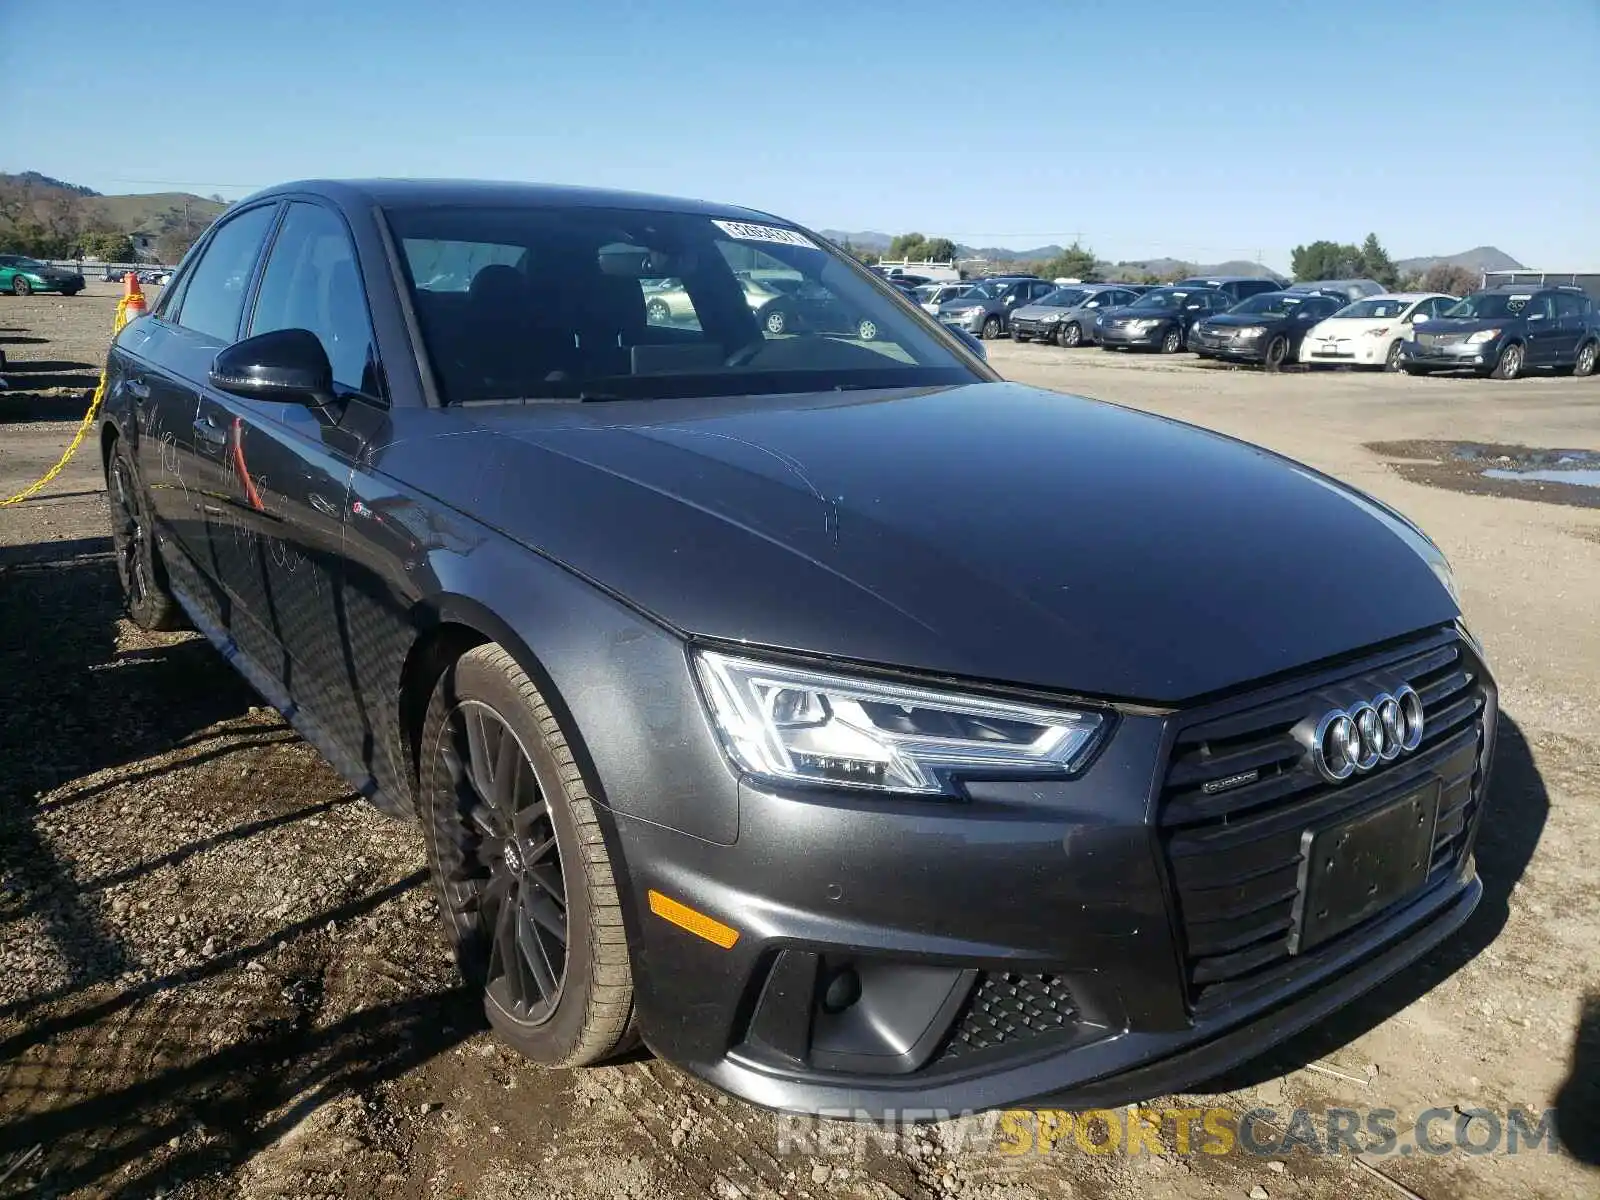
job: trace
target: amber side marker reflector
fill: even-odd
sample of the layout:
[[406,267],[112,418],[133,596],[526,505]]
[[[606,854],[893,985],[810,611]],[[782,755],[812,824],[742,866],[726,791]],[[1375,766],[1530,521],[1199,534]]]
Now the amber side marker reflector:
[[654,914],[724,949],[728,949],[735,945],[740,935],[738,931],[651,888],[647,893],[650,909]]

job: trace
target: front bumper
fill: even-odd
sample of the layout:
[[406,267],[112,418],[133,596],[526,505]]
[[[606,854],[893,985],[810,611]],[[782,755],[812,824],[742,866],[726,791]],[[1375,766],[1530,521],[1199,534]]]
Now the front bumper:
[[1240,340],[1229,336],[1218,338],[1203,335],[1192,328],[1185,344],[1188,350],[1206,356],[1229,361],[1259,363],[1264,361],[1266,346],[1272,341],[1269,335],[1250,340]]
[[1136,332],[1123,327],[1103,326],[1096,325],[1095,330],[1095,340],[1102,346],[1108,348],[1154,348],[1159,347],[1166,332],[1165,327],[1159,326],[1148,331]]
[[[1238,906],[1234,885],[1197,893],[1188,871],[1235,859],[1254,816],[1200,832],[1220,844],[1215,855],[1175,859],[1197,827],[1173,825],[1177,751],[1202,728],[1260,705],[1254,692],[1171,717],[1124,713],[1092,767],[1075,781],[973,784],[968,800],[890,800],[836,792],[778,792],[741,782],[737,840],[731,847],[697,839],[646,821],[615,815],[613,834],[633,901],[637,999],[642,1034],[651,1049],[743,1099],[785,1111],[877,1116],[964,1111],[1042,1099],[1067,1106],[1112,1105],[1181,1089],[1236,1064],[1312,1023],[1417,959],[1464,923],[1482,895],[1471,855],[1489,763],[1496,699],[1487,671],[1455,631],[1437,631],[1426,644],[1321,672],[1305,684],[1316,702],[1353,682],[1393,687],[1400,661],[1427,663],[1433,680],[1466,665],[1474,708],[1439,701],[1456,723],[1415,753],[1346,786],[1315,785],[1299,821],[1274,808],[1275,836],[1299,847],[1302,830],[1437,784],[1442,790],[1436,858],[1427,884],[1351,929],[1299,954],[1276,950],[1238,975],[1239,950],[1218,940],[1239,932],[1199,913],[1220,896]],[[662,894],[739,931],[728,949],[650,915],[650,892]],[[829,984],[850,972],[860,997],[836,1012]]]
[[1330,346],[1326,340],[1314,340],[1308,337],[1302,344],[1298,359],[1305,364],[1372,366],[1386,366],[1388,350],[1394,337],[1361,337],[1339,338]]
[[1055,337],[1060,322],[1049,322],[1013,317],[1010,323],[1010,332],[1014,339],[1028,339],[1051,340]]
[[981,331],[987,314],[981,311],[974,315],[963,317],[953,317],[940,314],[939,319],[942,324],[964,330],[975,335]]
[[1402,352],[1402,365],[1439,370],[1463,370],[1486,371],[1498,360],[1504,339],[1498,338],[1491,341],[1469,345],[1465,342],[1423,344],[1419,341],[1407,341]]

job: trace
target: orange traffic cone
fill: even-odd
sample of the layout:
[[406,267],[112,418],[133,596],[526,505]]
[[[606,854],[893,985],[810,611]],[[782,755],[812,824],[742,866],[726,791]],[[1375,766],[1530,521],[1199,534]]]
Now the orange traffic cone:
[[147,314],[148,310],[146,299],[142,291],[136,272],[130,270],[124,274],[124,295],[123,300],[124,320],[129,321]]

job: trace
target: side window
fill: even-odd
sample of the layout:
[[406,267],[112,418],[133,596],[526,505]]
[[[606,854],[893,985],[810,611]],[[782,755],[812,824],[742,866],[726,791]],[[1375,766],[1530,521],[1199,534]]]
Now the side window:
[[1535,296],[1528,301],[1522,314],[1525,318],[1537,315],[1547,320],[1553,319],[1555,314],[1554,295],[1550,293]]
[[354,251],[342,222],[332,211],[318,204],[292,203],[270,251],[249,330],[253,334],[300,327],[316,334],[326,350],[336,384],[374,396],[379,392],[371,329]]
[[1570,294],[1563,293],[1557,295],[1556,302],[1558,318],[1564,319],[1581,319],[1584,315],[1584,308],[1581,297]]
[[1032,285],[1032,295],[1034,299],[1040,298],[1055,290],[1056,285],[1046,282],[1041,281]]
[[175,319],[177,324],[226,344],[235,340],[248,285],[266,233],[276,212],[276,205],[266,204],[231,219],[215,231],[188,277]]

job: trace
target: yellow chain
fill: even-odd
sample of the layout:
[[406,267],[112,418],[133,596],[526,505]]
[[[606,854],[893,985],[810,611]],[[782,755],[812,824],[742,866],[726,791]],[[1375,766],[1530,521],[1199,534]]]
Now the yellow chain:
[[[49,484],[66,466],[94,425],[103,401],[106,383],[106,371],[102,369],[101,376],[88,409],[71,442],[56,463],[40,478],[24,490],[0,501],[0,507],[8,507],[25,501]],[[127,322],[127,297],[123,296],[118,302],[114,319],[113,340]]]

